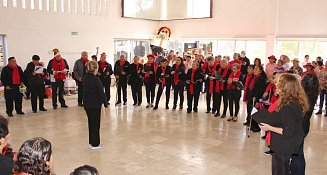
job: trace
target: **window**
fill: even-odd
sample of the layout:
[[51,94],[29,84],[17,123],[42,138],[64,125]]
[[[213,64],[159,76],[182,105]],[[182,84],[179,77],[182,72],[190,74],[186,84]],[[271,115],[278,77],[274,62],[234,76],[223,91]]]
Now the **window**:
[[8,5],[8,4],[7,0],[3,0],[3,6],[7,7]]
[[235,40],[219,40],[218,43],[218,54],[223,55],[221,56],[229,55],[227,56],[232,56],[234,54],[235,48]]
[[146,57],[146,56],[149,52],[149,48],[150,42],[147,40],[116,40],[114,41],[115,47],[115,59],[112,61],[114,61],[118,60],[121,54],[125,54],[127,56],[127,60],[130,62],[134,62],[133,61],[134,56],[139,56],[140,58],[141,59]]
[[246,49],[245,49],[247,57],[250,59],[251,64],[254,63],[254,59],[256,58],[260,58],[262,63],[264,64],[266,61],[265,57],[266,53],[266,41],[247,41],[246,44]]
[[293,56],[299,56],[299,42],[297,41],[278,41],[277,44],[277,55],[287,55],[292,57]]
[[35,9],[35,7],[34,0],[30,0],[31,4],[30,8],[33,10]]
[[61,12],[64,13],[65,12],[65,8],[64,10],[65,7],[64,4],[64,0],[61,0]]
[[245,41],[239,40],[237,40],[235,44],[235,52],[237,53],[241,53],[241,52],[246,50],[246,41],[244,40]]
[[190,18],[197,18],[210,17],[211,7],[211,0],[187,0],[187,17]]
[[39,10],[42,11],[43,7],[42,1],[44,0],[39,0]]
[[54,12],[57,12],[58,9],[57,4],[57,0],[53,0],[54,6],[54,10],[53,8]]

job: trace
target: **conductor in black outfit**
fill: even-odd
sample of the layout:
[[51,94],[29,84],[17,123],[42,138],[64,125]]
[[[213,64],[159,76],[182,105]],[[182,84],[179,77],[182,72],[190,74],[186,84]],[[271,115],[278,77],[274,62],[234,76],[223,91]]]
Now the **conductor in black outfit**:
[[100,141],[100,135],[99,133],[100,129],[101,107],[103,103],[107,109],[108,105],[107,100],[103,90],[103,87],[101,82],[99,78],[96,76],[98,72],[98,66],[97,62],[93,61],[89,61],[86,65],[86,73],[83,78],[83,92],[84,108],[86,112],[88,119],[89,137],[89,141],[90,149],[94,150],[95,149],[99,149],[101,148]]

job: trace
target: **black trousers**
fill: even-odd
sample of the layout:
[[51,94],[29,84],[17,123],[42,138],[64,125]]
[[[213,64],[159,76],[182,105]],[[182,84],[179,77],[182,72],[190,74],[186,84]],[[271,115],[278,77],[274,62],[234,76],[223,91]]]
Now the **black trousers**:
[[291,169],[291,160],[292,156],[291,155],[283,154],[273,153],[272,156],[272,175],[290,175]]
[[198,103],[200,94],[202,87],[202,86],[200,87],[194,87],[194,92],[192,95],[188,89],[187,94],[187,102],[188,106],[187,111],[190,112],[192,111],[192,104],[194,100],[194,104],[193,109],[194,111],[198,111]]
[[326,112],[327,114],[327,90],[322,90],[320,93],[320,97],[319,110],[321,111],[323,108],[324,102],[325,100],[325,106]]
[[[241,91],[235,90],[229,90],[229,106],[230,116],[237,116],[239,112],[240,105]],[[234,103],[235,105],[235,113],[234,110]]]
[[171,85],[167,85],[163,87],[161,84],[159,84],[156,97],[156,101],[155,105],[158,106],[159,104],[160,99],[164,89],[165,87],[166,93],[166,106],[170,105],[169,104],[170,95]]
[[309,132],[310,126],[310,122],[312,114],[313,114],[315,103],[314,103],[310,104],[310,106],[309,111],[306,112],[304,117],[303,120],[303,125],[304,137],[306,137]]
[[133,98],[134,104],[141,104],[142,102],[142,85],[132,84],[134,85],[131,85],[132,96]]
[[220,110],[222,98],[223,98],[223,102],[224,106],[223,111],[223,115],[227,115],[226,114],[228,107],[228,90],[224,90],[220,92],[217,97],[217,113],[220,113]]
[[[212,110],[212,112],[216,112],[218,108],[217,106],[218,104],[218,98],[219,94],[214,92],[211,95],[207,90],[206,97],[207,111],[211,111]],[[211,107],[211,98],[212,100],[212,109]]]
[[184,85],[175,85],[174,88],[174,98],[173,107],[175,107],[176,109],[178,98],[179,95],[180,101],[179,105],[181,109],[183,107],[184,99]]
[[59,97],[59,103],[60,101],[61,105],[65,105],[64,94],[64,82],[65,81],[56,79],[54,83],[53,81],[51,84],[52,90],[52,104],[54,107],[57,106],[57,97]]
[[253,110],[253,101],[247,101],[247,115],[246,122],[249,123],[250,123],[252,110]]
[[109,82],[105,83],[104,82],[103,86],[105,93],[107,101],[108,102],[109,102],[111,97],[110,94],[110,87],[111,83]]
[[118,88],[117,86],[118,90],[117,88],[118,97],[117,102],[120,103],[121,101],[121,91],[123,94],[123,102],[126,103],[127,101],[127,82],[123,81],[124,82],[118,82]]
[[7,115],[12,114],[14,106],[13,102],[14,104],[15,102],[15,108],[16,112],[21,112],[22,110],[22,96],[15,98],[5,98],[6,102],[6,113],[9,114]]
[[154,102],[155,92],[156,83],[154,82],[147,82],[145,83],[146,91],[147,102],[148,104],[150,103],[152,104]]
[[296,155],[292,155],[291,168],[291,175],[305,175],[305,171],[306,165],[304,154],[303,147],[304,145],[302,144],[299,150],[299,153]]
[[39,109],[43,109],[44,107],[44,103],[45,89],[45,85],[43,84],[39,85],[30,85],[31,95],[31,101],[32,109],[33,111],[37,111],[37,98],[39,98]]
[[96,147],[100,145],[100,133],[99,135],[100,129],[101,112],[101,108],[84,108],[86,112],[88,119],[89,138],[89,144],[94,147]]
[[83,82],[81,81],[77,81],[78,89],[78,104],[83,104]]

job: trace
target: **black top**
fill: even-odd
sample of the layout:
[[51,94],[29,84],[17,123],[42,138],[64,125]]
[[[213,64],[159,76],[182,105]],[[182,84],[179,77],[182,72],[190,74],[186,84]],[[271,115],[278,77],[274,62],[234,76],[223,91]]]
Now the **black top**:
[[90,73],[86,73],[83,78],[83,99],[84,107],[87,108],[100,108],[103,103],[106,108],[108,106],[106,98],[104,93],[102,84],[99,78],[94,75],[95,74]]
[[130,74],[129,83],[131,85],[142,85],[143,83],[143,76],[144,76],[142,72],[143,68],[143,66],[144,65],[140,64],[139,63],[137,68],[136,64],[132,63],[130,66],[130,72],[129,70]]
[[[223,78],[224,81],[222,83],[224,87],[223,89],[226,90],[227,89],[228,81],[227,81],[229,77],[232,72],[231,69],[229,69],[226,67],[225,69],[221,68],[218,69],[218,73],[219,72],[221,76],[223,76],[223,74],[225,70],[226,69],[228,69],[226,74],[227,75],[221,78]],[[219,71],[220,69],[220,73]]]
[[155,64],[158,64],[154,62],[155,63],[148,63],[144,64],[144,72],[148,72],[152,71],[154,73],[152,74],[148,74],[148,77],[144,77],[146,78],[144,79],[145,83],[149,82],[150,83],[155,82]]
[[[203,73],[208,76],[206,80],[206,86],[208,86],[210,82],[210,78],[208,78],[212,76],[215,77],[215,73],[214,73],[213,74],[212,69],[214,69],[214,72],[215,72],[219,70],[219,66],[217,65],[218,66],[213,65],[215,66],[211,66],[207,65],[206,68],[205,68]],[[229,77],[228,75],[227,79]],[[214,83],[216,82],[215,80]]]
[[[31,85],[43,85],[44,83],[45,78],[47,73],[46,71],[47,70],[42,67],[44,75],[38,74],[33,75],[33,73],[35,70],[35,64],[34,66],[33,62],[29,62],[31,63],[28,63],[26,68],[24,72],[24,73],[26,76],[28,80],[28,83]],[[41,64],[40,66],[42,66]]]
[[[204,76],[203,78],[203,73],[202,69],[198,68],[195,72],[194,75],[194,79],[195,87],[200,88],[201,88],[202,84],[199,80],[202,79],[203,81]],[[192,71],[194,69],[189,69],[186,75],[186,80],[187,80],[191,81]],[[188,83],[186,87],[188,90],[190,86]]]
[[[20,84],[15,85],[14,86],[12,77],[13,69],[12,69],[7,66],[5,66],[2,71],[1,74],[1,81],[4,87],[5,95],[6,98],[17,98],[22,96],[21,92],[20,94],[19,92],[19,88]],[[18,69],[21,83],[22,82],[24,82],[24,77],[23,72],[20,66],[18,66]],[[13,89],[10,90],[7,90],[6,87],[9,86]]]
[[[124,65],[120,66],[120,60],[117,60],[114,66],[114,75],[119,76],[119,81],[126,82],[127,82],[127,78],[129,73],[129,67],[130,65],[128,61],[125,61]],[[127,73],[124,75],[121,73],[123,72]]]
[[242,58],[239,59],[242,61],[241,69],[241,73],[243,74],[247,74],[247,69],[250,64],[250,60],[246,57]]
[[[100,67],[100,60],[98,63],[99,67],[98,72],[99,74],[97,75],[100,79],[103,85],[107,83],[108,84],[110,84],[111,80],[111,76],[113,73],[112,67],[110,63],[106,62],[106,64],[104,69],[103,71]],[[108,74],[110,75],[107,75]]]
[[303,123],[303,119],[304,113],[302,112],[302,108],[299,103],[291,103],[283,106],[279,112],[268,113],[267,109],[263,109],[254,114],[253,117],[258,123],[266,123],[272,126],[277,127],[283,128],[283,135],[271,131],[271,142],[270,146],[271,150],[277,153],[286,154],[298,154],[300,146],[301,146],[304,140]]
[[160,80],[165,79],[166,83],[166,85],[171,85],[171,67],[169,66],[166,67],[165,73],[163,73],[162,66],[160,66],[157,70],[156,74],[156,78],[158,83],[161,84],[160,81]]
[[[51,59],[48,64],[47,68],[47,72],[50,74],[53,74],[53,69],[52,64],[54,59]],[[66,67],[64,68],[68,70],[69,70],[69,68],[68,64],[66,60],[62,58],[64,62]],[[59,60],[58,64],[58,66],[60,62]]]
[[10,175],[14,174],[12,173],[13,171],[13,167],[14,163],[13,158],[0,154],[0,174],[3,175]]
[[172,83],[175,87],[174,78],[176,73],[177,75],[178,73],[178,79],[179,81],[177,85],[185,85],[186,74],[185,71],[186,68],[184,64],[180,64],[177,70],[176,68],[176,64],[175,64],[171,67],[171,71],[175,71],[175,73],[174,75],[173,73],[171,80],[172,78]]
[[253,77],[250,82],[251,84],[251,81],[255,81],[254,84],[252,91],[248,88],[247,89],[247,100],[252,101],[252,100],[255,96],[256,101],[259,101],[260,97],[261,99],[265,91],[267,83],[266,84],[266,79],[265,77],[261,75],[261,76],[254,80]]

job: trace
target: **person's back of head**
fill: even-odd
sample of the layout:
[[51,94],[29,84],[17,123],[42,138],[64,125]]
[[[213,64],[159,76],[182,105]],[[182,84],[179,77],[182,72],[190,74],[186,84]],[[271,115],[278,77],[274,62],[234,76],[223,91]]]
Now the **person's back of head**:
[[96,168],[88,165],[84,165],[84,166],[79,167],[74,170],[75,171],[70,174],[71,175],[99,175],[99,174]]

